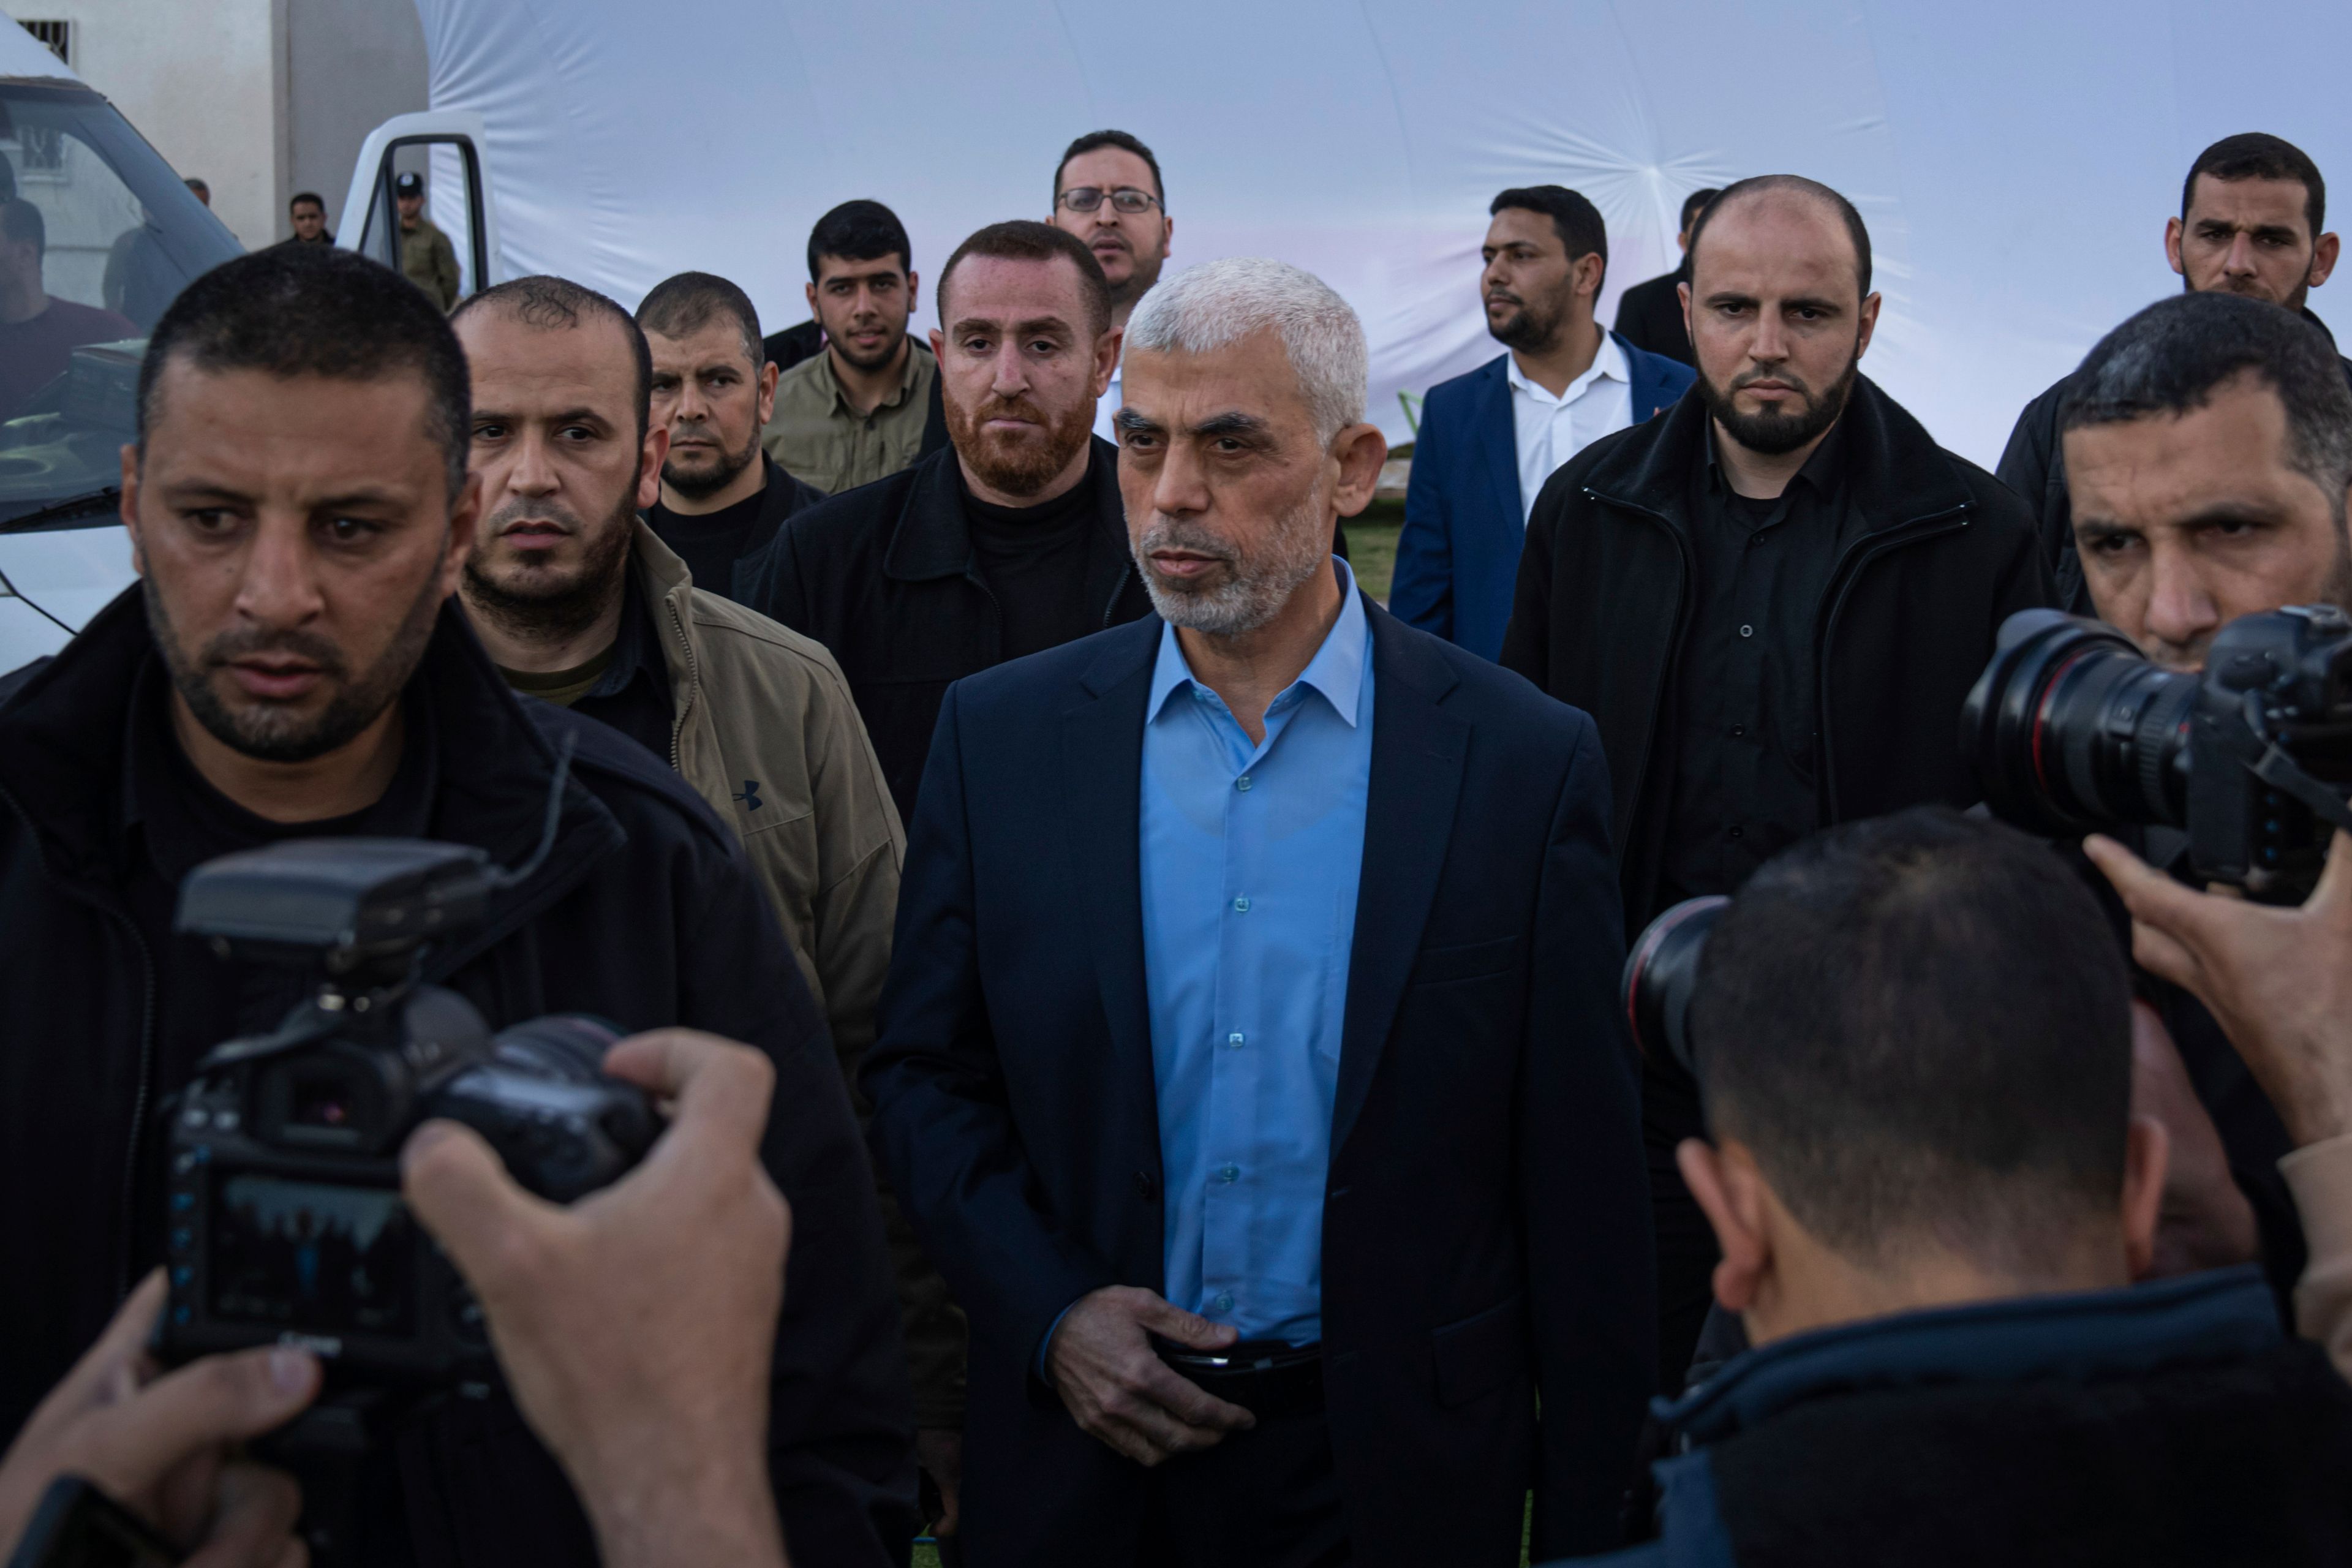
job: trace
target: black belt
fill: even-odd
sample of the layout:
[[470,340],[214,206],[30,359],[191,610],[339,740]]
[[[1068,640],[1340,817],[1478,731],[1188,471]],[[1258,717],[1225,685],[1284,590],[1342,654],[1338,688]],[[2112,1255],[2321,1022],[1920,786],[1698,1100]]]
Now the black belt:
[[1294,1347],[1278,1342],[1243,1342],[1222,1352],[1205,1353],[1179,1347],[1155,1338],[1155,1349],[1168,1365],[1213,1396],[1244,1409],[1263,1419],[1322,1414],[1325,1408],[1323,1359],[1320,1342]]

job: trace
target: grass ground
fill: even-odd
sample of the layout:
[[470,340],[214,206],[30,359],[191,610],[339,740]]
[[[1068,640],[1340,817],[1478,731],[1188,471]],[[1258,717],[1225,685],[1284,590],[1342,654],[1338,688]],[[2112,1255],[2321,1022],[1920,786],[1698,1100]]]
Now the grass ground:
[[[936,1547],[924,1541],[914,1545],[910,1568],[940,1568],[940,1561]],[[1522,1568],[1527,1568],[1528,1562],[1528,1544],[1531,1533],[1532,1499],[1530,1495],[1523,1521]]]
[[1350,563],[1360,585],[1384,605],[1388,601],[1398,533],[1403,519],[1402,501],[1375,500],[1360,516],[1344,521],[1344,527],[1349,548]]

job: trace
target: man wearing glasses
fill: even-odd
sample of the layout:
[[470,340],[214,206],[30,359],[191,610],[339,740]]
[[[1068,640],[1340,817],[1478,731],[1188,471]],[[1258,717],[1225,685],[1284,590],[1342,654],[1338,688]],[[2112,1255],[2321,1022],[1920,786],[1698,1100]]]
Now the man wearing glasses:
[[[1111,288],[1112,325],[1123,331],[1136,303],[1158,281],[1170,249],[1173,224],[1167,214],[1160,167],[1150,149],[1129,132],[1104,129],[1083,135],[1070,144],[1057,167],[1053,210],[1047,221],[1075,236],[1092,251]],[[1114,367],[1108,389],[1097,402],[1095,435],[1116,441],[1111,421],[1123,403],[1119,371]]]

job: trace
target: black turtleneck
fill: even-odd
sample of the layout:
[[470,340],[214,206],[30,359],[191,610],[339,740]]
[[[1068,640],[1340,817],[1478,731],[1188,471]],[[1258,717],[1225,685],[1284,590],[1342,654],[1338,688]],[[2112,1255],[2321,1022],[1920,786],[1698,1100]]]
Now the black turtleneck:
[[1040,652],[1102,629],[1104,606],[1087,603],[1086,582],[1090,533],[1097,525],[1094,505],[1096,456],[1085,476],[1061,495],[1036,506],[1007,509],[978,499],[964,481],[960,463],[954,466],[971,538],[976,567],[1000,608],[1002,658],[1008,659]]

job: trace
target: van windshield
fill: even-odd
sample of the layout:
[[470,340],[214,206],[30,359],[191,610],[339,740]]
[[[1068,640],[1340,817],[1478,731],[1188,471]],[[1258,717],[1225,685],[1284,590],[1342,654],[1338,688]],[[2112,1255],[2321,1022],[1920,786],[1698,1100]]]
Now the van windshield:
[[120,477],[120,447],[133,436],[136,379],[145,337],[163,310],[192,279],[241,252],[236,240],[103,98],[85,87],[67,82],[0,79],[0,531],[79,522],[110,512]]

